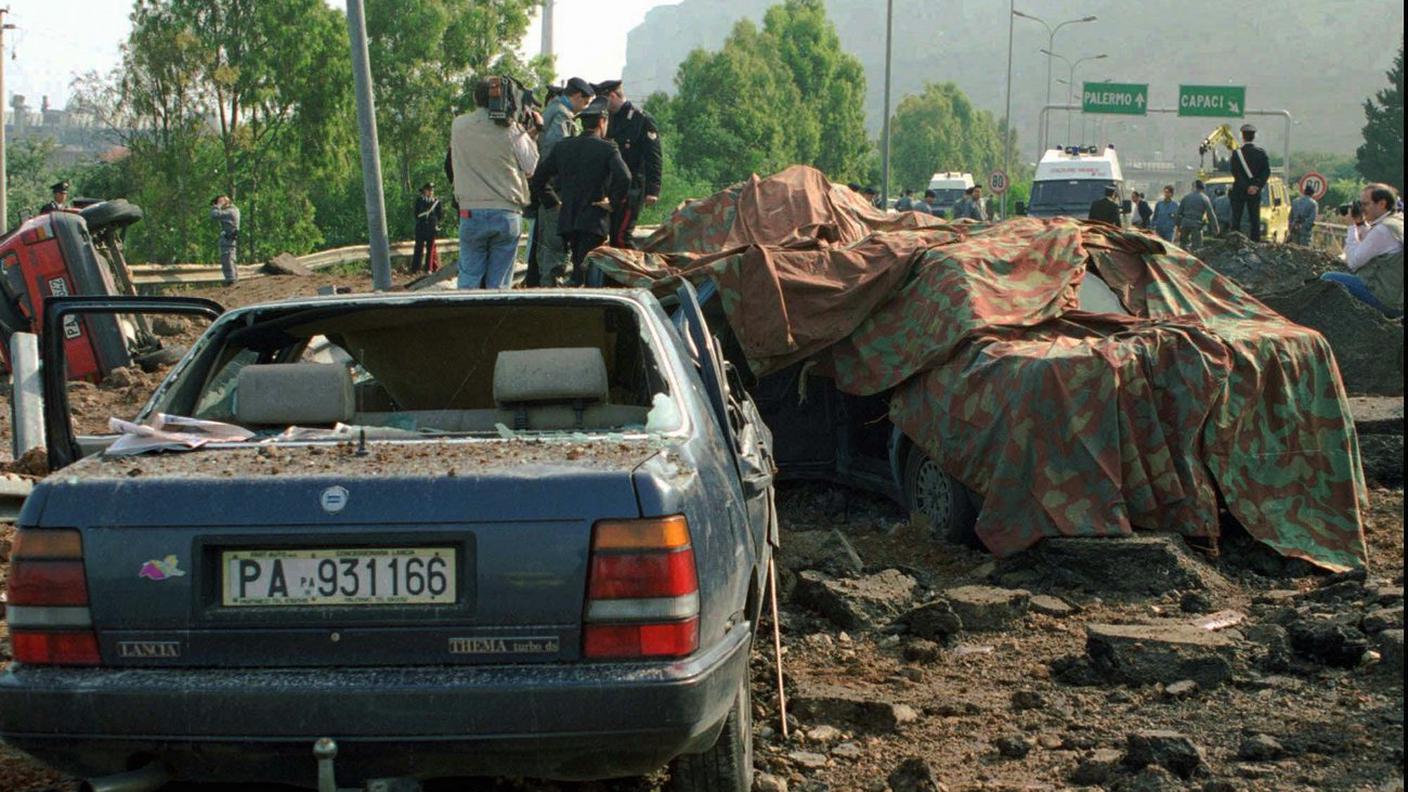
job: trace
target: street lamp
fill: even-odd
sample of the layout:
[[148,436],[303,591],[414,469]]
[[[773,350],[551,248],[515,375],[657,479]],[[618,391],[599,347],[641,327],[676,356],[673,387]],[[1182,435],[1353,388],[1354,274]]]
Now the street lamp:
[[1067,139],[1068,146],[1071,133],[1072,112],[1069,108],[1072,103],[1072,93],[1074,85],[1074,76],[1076,68],[1084,62],[1103,59],[1109,56],[1103,53],[1098,55],[1079,59],[1073,62],[1063,56],[1047,50],[1040,50],[1050,58],[1058,58],[1069,65],[1067,107],[1068,122]]
[[[1054,50],[1054,39],[1057,32],[1064,26],[1079,23],[1087,23],[1097,21],[1097,17],[1093,15],[1064,21],[1053,27],[1043,19],[1013,9],[1011,12],[1012,16],[1038,22],[1048,31],[1048,46],[1043,52],[1049,53]],[[1046,82],[1046,97],[1045,104],[1050,106],[1051,100],[1052,68],[1052,59],[1049,54]],[[1041,135],[1043,147],[1049,143],[1049,112],[1046,117],[1045,125]],[[1037,155],[1039,160],[1042,152],[1038,151]]]

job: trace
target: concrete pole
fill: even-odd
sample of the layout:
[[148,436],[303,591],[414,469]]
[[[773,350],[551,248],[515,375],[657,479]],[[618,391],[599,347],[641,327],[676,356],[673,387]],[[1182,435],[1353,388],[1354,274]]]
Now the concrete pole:
[[347,13],[360,141],[360,150],[369,236],[369,251],[374,290],[383,291],[391,289],[391,273],[388,235],[385,214],[382,177],[372,84],[370,70],[363,0],[347,0]]
[[1006,106],[1003,125],[1004,171],[1007,175],[1008,182],[1007,189],[1001,194],[1000,215],[1002,219],[1006,219],[1008,194],[1011,189],[1012,178],[1011,161],[1012,148],[1010,138],[1011,120],[1011,94],[1013,51],[1013,38],[1015,23],[1015,0],[1009,0],[1009,40],[1005,96]]
[[893,0],[887,0],[884,93],[884,112],[883,131],[881,205],[883,211],[888,206],[890,171],[891,104],[891,80]]
[[553,22],[554,0],[544,0],[541,18],[541,31],[540,54],[545,57],[551,57],[554,52],[554,37]]
[[4,24],[5,15],[10,12],[8,7],[0,8],[0,234],[9,229],[7,176],[6,144],[3,120],[3,110],[5,105],[4,74],[4,30],[13,29],[13,25]]

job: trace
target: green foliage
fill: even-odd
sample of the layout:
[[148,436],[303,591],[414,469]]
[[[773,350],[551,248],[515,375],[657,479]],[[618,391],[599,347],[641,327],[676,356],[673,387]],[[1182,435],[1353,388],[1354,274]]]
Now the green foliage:
[[[663,166],[662,171],[662,191],[657,203],[642,210],[639,225],[656,225],[669,218],[675,209],[686,200],[700,198],[711,194],[716,190],[712,184],[691,174],[678,165],[678,150],[681,143],[679,134],[666,134],[661,136]],[[661,129],[671,130],[675,128],[675,110],[679,105],[661,91],[647,98],[643,107],[654,118]]]
[[[453,186],[444,183],[443,160],[454,115],[471,108],[474,82],[490,74],[509,74],[530,87],[547,83],[551,65],[539,58],[524,63],[513,51],[527,30],[537,0],[500,0],[494,3],[467,3],[460,0],[367,0],[366,9],[372,74],[377,93],[378,132],[382,150],[388,230],[392,238],[410,238],[414,231],[413,208],[419,185],[432,180],[446,202]],[[362,207],[361,172],[354,166],[347,177],[352,182],[337,190]],[[359,211],[361,228],[352,223],[346,231],[365,237],[365,215]],[[335,226],[347,225],[340,219],[328,218]]]
[[842,51],[833,25],[826,17],[822,0],[788,0],[767,10],[762,31],[750,21],[739,21],[719,52],[693,51],[680,66],[676,78],[679,93],[674,100],[657,99],[652,110],[669,137],[679,138],[666,162],[677,177],[716,189],[748,177],[751,173],[770,174],[794,164],[813,164],[838,181],[858,178],[864,173],[869,146],[863,126],[864,75],[858,60]]
[[91,74],[76,84],[77,101],[103,120],[129,152],[127,159],[93,177],[106,191],[94,197],[126,197],[144,207],[148,219],[131,230],[128,243],[134,260],[167,261],[214,260],[218,229],[208,218],[210,198],[217,193],[228,193],[242,210],[241,255],[248,261],[283,251],[301,253],[324,241],[314,216],[312,196],[320,180],[347,168],[355,148],[348,81],[327,77],[350,72],[345,18],[320,0],[288,0],[275,4],[244,0],[135,0],[121,66],[108,76]]
[[1003,164],[1002,133],[998,123],[989,112],[977,109],[955,83],[928,83],[920,94],[907,96],[899,103],[892,121],[891,150],[892,183],[922,189],[936,171],[963,171],[972,173],[977,181],[983,181],[991,171]]
[[35,214],[40,207],[51,200],[50,185],[62,178],[52,168],[52,159],[56,144],[48,138],[27,138],[7,145],[7,189],[8,217],[3,219],[4,230],[14,227],[25,217]]
[[1401,191],[1404,187],[1404,51],[1401,43],[1400,49],[1390,70],[1387,74],[1389,86],[1364,102],[1366,121],[1363,131],[1364,142],[1356,151],[1358,172],[1368,180],[1388,183]]
[[[216,261],[217,228],[208,217],[210,199],[217,193],[229,193],[242,211],[241,258],[253,261],[283,252],[302,253],[319,246],[365,243],[367,234],[345,14],[319,0],[135,0],[121,65],[109,75],[90,74],[76,82],[74,104],[96,115],[129,154],[116,163],[90,165],[72,176],[78,192],[96,197],[126,197],[146,209],[146,219],[128,233],[129,252],[133,261]],[[531,86],[546,82],[552,65],[540,59],[525,62],[515,55],[538,0],[497,0],[488,4],[453,0],[367,0],[369,42],[386,179],[384,190],[391,237],[410,238],[415,187],[427,180],[443,183],[442,162],[453,112],[465,108],[473,81],[489,72],[513,75]]]

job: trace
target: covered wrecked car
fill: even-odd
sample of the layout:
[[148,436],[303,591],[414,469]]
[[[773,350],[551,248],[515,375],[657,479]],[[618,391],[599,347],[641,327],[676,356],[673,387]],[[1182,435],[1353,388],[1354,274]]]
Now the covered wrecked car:
[[954,538],[968,529],[995,554],[1012,554],[1048,536],[1113,536],[1140,529],[1174,532],[1213,550],[1219,546],[1225,513],[1274,551],[1338,571],[1365,563],[1361,513],[1366,498],[1354,429],[1333,354],[1319,333],[1284,319],[1185,251],[1148,234],[1063,219],[1020,218],[999,224],[951,223],[920,214],[883,215],[809,167],[794,167],[770,178],[755,178],[681,209],[637,251],[599,249],[590,260],[600,279],[620,284],[669,290],[684,279],[717,294],[713,315],[729,351],[748,372],[767,419],[781,428],[802,413],[804,432],[778,431],[779,467],[852,481],[875,484],[931,518],[939,532]]
[[[646,291],[539,291],[323,297],[244,307],[218,316],[133,422],[113,421],[120,434],[76,437],[69,427],[57,344],[46,348],[48,446],[56,471],[37,485],[22,512],[11,560],[7,617],[16,661],[0,675],[0,737],[49,764],[88,778],[139,768],[136,783],[152,789],[166,778],[314,785],[325,769],[340,783],[482,775],[586,779],[645,773],[669,763],[676,789],[747,790],[752,782],[748,658],[775,534],[768,435],[745,391],[730,386],[691,289],[671,296],[673,317]],[[196,299],[70,299],[48,304],[50,329],[68,317],[177,311],[214,317],[220,306]]]

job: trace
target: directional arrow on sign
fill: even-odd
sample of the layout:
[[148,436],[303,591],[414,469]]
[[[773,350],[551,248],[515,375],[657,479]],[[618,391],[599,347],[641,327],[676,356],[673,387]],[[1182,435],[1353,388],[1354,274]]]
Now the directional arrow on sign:
[[1229,106],[1232,113],[1239,115],[1241,114],[1241,110],[1240,106],[1237,102],[1233,101],[1229,102]]
[[1143,94],[1137,94],[1136,97],[1136,102],[1138,106],[1143,107],[1145,103],[1145,98]]

